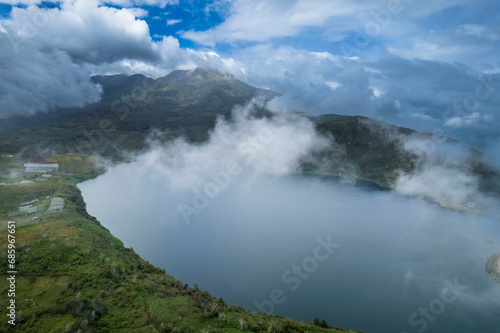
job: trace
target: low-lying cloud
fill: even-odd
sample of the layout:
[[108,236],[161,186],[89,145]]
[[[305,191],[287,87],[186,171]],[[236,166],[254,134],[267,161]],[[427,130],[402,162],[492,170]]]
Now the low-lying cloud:
[[474,207],[472,202],[474,197],[477,193],[478,189],[477,182],[477,178],[472,175],[460,170],[447,168],[442,166],[435,166],[431,167],[424,167],[422,170],[412,174],[401,174],[396,184],[396,190],[405,194],[413,194],[426,195],[439,201],[445,203],[451,203],[458,206],[468,204]]
[[416,134],[406,138],[401,138],[404,149],[415,157],[416,169],[411,172],[400,172],[394,188],[399,192],[410,195],[421,195],[429,197],[446,207],[475,212],[491,211],[499,203],[495,195],[481,191],[481,175],[474,171],[474,164],[483,163],[472,149],[443,137]]
[[279,176],[289,174],[296,170],[301,159],[313,152],[326,147],[330,142],[316,133],[314,125],[305,117],[289,114],[276,114],[271,117],[258,118],[252,115],[255,104],[255,100],[243,107],[236,107],[233,111],[233,116],[231,121],[219,118],[207,141],[200,144],[191,144],[182,139],[178,139],[171,143],[163,144],[152,142],[152,148],[146,153],[138,158],[138,164],[149,170],[154,170],[155,176],[167,181],[172,189],[191,189],[197,186],[201,186],[222,172],[233,170],[253,178],[261,176]]

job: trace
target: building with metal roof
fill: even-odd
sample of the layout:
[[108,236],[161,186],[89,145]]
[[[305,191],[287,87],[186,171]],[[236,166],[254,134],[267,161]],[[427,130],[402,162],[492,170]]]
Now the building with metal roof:
[[26,174],[27,173],[40,173],[53,172],[58,170],[59,169],[59,165],[58,163],[50,164],[45,164],[29,163],[25,163],[24,165]]

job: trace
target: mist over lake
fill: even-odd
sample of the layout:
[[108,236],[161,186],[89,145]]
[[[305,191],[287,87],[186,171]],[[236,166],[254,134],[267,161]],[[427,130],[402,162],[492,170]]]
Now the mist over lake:
[[[193,202],[198,190],[174,188],[149,166],[137,162],[114,167],[95,179],[79,184],[91,215],[96,216],[112,233],[144,258],[190,286],[195,284],[230,303],[255,311],[265,311],[302,320],[326,319],[329,324],[373,332],[500,332],[500,287],[484,270],[485,260],[500,247],[500,223],[497,219],[448,210],[417,197],[409,197],[365,187],[348,180],[330,180],[298,176],[267,176],[253,177],[243,173],[230,179],[229,183],[208,201],[207,207],[194,207]],[[179,209],[182,204],[197,210],[187,221]]]

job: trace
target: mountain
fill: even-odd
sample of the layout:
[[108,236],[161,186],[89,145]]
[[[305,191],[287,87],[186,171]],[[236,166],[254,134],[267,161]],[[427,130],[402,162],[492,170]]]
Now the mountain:
[[80,109],[56,110],[48,114],[29,117],[17,117],[0,121],[0,151],[11,153],[23,152],[28,155],[36,154],[48,148],[58,152],[73,152],[77,150],[87,153],[93,152],[116,157],[121,149],[136,150],[144,147],[144,140],[150,130],[168,131],[167,138],[174,138],[181,135],[193,142],[199,142],[206,139],[209,131],[213,127],[218,116],[231,118],[231,112],[235,105],[243,105],[253,98],[269,99],[279,94],[270,91],[252,87],[232,77],[210,70],[197,69],[192,71],[175,71],[164,77],[154,80],[141,75],[132,75],[94,76],[92,80],[103,87],[103,94],[100,102]]
[[[147,146],[147,138],[153,134],[159,139],[166,141],[182,136],[190,142],[202,142],[207,139],[218,117],[231,119],[234,106],[247,104],[252,98],[257,98],[265,103],[280,93],[253,87],[236,79],[230,75],[200,68],[192,70],[178,70],[155,80],[139,74],[131,75],[94,76],[91,80],[103,88],[101,102],[80,109],[58,110],[51,113],[34,117],[15,117],[15,127],[0,133],[0,152],[34,157],[42,160],[52,153],[63,153],[98,154],[120,161],[127,156],[128,152],[141,150]],[[389,188],[395,183],[399,172],[413,172],[422,162],[421,157],[404,149],[404,139],[417,136],[424,140],[430,139],[430,135],[360,116],[344,116],[336,114],[328,114],[310,118],[314,123],[318,133],[334,137],[332,146],[316,156],[316,161],[304,161],[300,168],[301,172],[351,176]],[[480,176],[482,189],[499,193],[499,177],[497,172],[481,161],[481,153],[471,150],[471,169]],[[273,117],[264,107],[255,107],[254,114],[258,117]],[[2,120],[0,126],[6,128],[12,120]]]
[[[408,128],[400,127],[377,120],[361,116],[344,116],[329,114],[312,118],[319,133],[333,136],[333,140],[327,160],[336,162],[330,163],[331,167],[325,169],[324,157],[316,159],[322,163],[309,163],[305,171],[322,174],[350,175],[362,180],[376,184],[384,188],[393,188],[401,174],[412,175],[418,174],[430,168],[445,166],[450,170],[459,170],[468,176],[477,178],[479,191],[485,195],[496,197],[500,197],[500,172],[483,160],[483,154],[477,150],[471,149],[450,138],[444,137],[436,137],[432,134],[418,132]],[[448,208],[474,212],[459,204],[452,204],[442,201],[440,197],[433,196],[429,198]],[[461,151],[462,159],[454,161],[456,157],[446,155],[447,150],[452,151]],[[408,149],[407,143],[414,143],[415,147]],[[334,152],[339,150],[340,146],[341,158]]]
[[318,133],[333,135],[336,144],[340,145],[345,153],[347,164],[355,169],[350,171],[352,176],[371,182],[383,187],[390,187],[396,179],[398,170],[409,172],[413,170],[416,166],[415,160],[411,153],[405,151],[401,146],[401,139],[417,132],[410,129],[399,127],[364,117],[356,116],[322,115],[312,119],[316,124]]

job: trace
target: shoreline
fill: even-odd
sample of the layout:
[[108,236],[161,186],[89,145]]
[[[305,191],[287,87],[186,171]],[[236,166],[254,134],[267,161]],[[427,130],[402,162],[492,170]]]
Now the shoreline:
[[496,282],[500,283],[500,252],[496,252],[498,253],[495,253],[487,259],[485,266],[485,270]]

